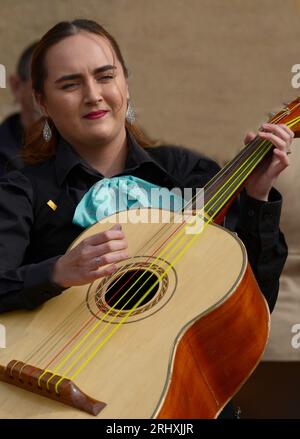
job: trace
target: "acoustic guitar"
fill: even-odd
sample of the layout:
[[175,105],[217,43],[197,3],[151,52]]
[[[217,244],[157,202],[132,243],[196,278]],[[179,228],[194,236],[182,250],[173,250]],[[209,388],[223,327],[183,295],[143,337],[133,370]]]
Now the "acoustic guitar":
[[[19,311],[2,314],[0,318],[1,327],[6,329],[6,348],[0,350],[0,418],[215,418],[252,373],[262,356],[269,332],[269,314],[267,305],[250,268],[244,246],[238,237],[220,225],[229,205],[241,190],[252,171],[267,158],[273,147],[271,143],[257,136],[205,186],[204,201],[200,207],[194,208],[196,199],[190,201],[185,212],[171,213],[168,223],[164,221],[165,210],[159,209],[135,209],[130,213],[136,217],[148,215],[149,222],[127,221],[129,211],[120,212],[103,220],[87,229],[72,243],[71,249],[88,236],[109,229],[114,222],[122,223],[129,247],[129,258],[120,264],[113,275],[84,286],[70,288],[33,311]],[[300,124],[300,100],[296,99],[271,118],[271,123],[286,123],[294,132],[298,132]]]

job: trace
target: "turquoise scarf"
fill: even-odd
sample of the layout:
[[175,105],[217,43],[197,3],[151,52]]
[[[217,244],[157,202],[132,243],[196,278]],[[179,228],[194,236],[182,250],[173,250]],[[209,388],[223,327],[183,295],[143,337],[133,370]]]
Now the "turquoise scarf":
[[160,208],[172,211],[179,211],[184,208],[185,201],[182,197],[171,191],[131,175],[117,177],[105,178],[93,185],[89,191],[85,194],[80,202],[77,206],[73,219],[73,223],[85,228],[92,225],[106,217],[121,211],[143,207]]

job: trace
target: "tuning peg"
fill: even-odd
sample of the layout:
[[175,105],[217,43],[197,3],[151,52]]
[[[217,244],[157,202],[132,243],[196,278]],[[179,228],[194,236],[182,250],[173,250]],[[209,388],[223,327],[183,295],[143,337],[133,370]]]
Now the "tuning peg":
[[290,104],[284,102],[283,104],[284,106],[283,112],[284,110],[288,115],[290,112],[290,110],[288,105]]

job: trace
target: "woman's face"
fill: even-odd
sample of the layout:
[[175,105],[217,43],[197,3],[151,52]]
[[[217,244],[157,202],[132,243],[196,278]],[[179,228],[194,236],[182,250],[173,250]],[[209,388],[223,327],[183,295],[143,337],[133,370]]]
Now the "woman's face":
[[125,137],[125,119],[128,97],[129,99],[127,82],[121,65],[108,41],[100,36],[86,32],[80,32],[79,34],[66,38],[50,48],[46,56],[45,65],[47,74],[44,86],[44,96],[38,99],[47,116],[51,118],[61,135],[73,145],[96,147]]

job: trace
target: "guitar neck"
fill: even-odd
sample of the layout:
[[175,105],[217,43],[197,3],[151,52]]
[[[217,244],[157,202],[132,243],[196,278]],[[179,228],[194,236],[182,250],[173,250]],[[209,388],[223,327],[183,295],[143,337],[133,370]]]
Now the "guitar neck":
[[[248,178],[252,173],[266,158],[271,152],[273,145],[271,142],[256,136],[253,140],[242,149],[236,157],[227,164],[208,182],[204,189],[204,209],[207,216],[214,219],[214,222],[221,223],[230,205],[244,187]],[[296,137],[300,137],[300,98],[297,98],[272,117],[269,122],[275,124],[286,124],[294,133]]]
[[248,178],[261,162],[266,159],[266,157],[274,147],[270,142],[262,139],[258,135],[256,138],[240,151],[240,153],[233,159],[210,180],[205,187],[205,213],[216,222],[221,222],[221,218],[223,218],[228,208],[243,188]]

